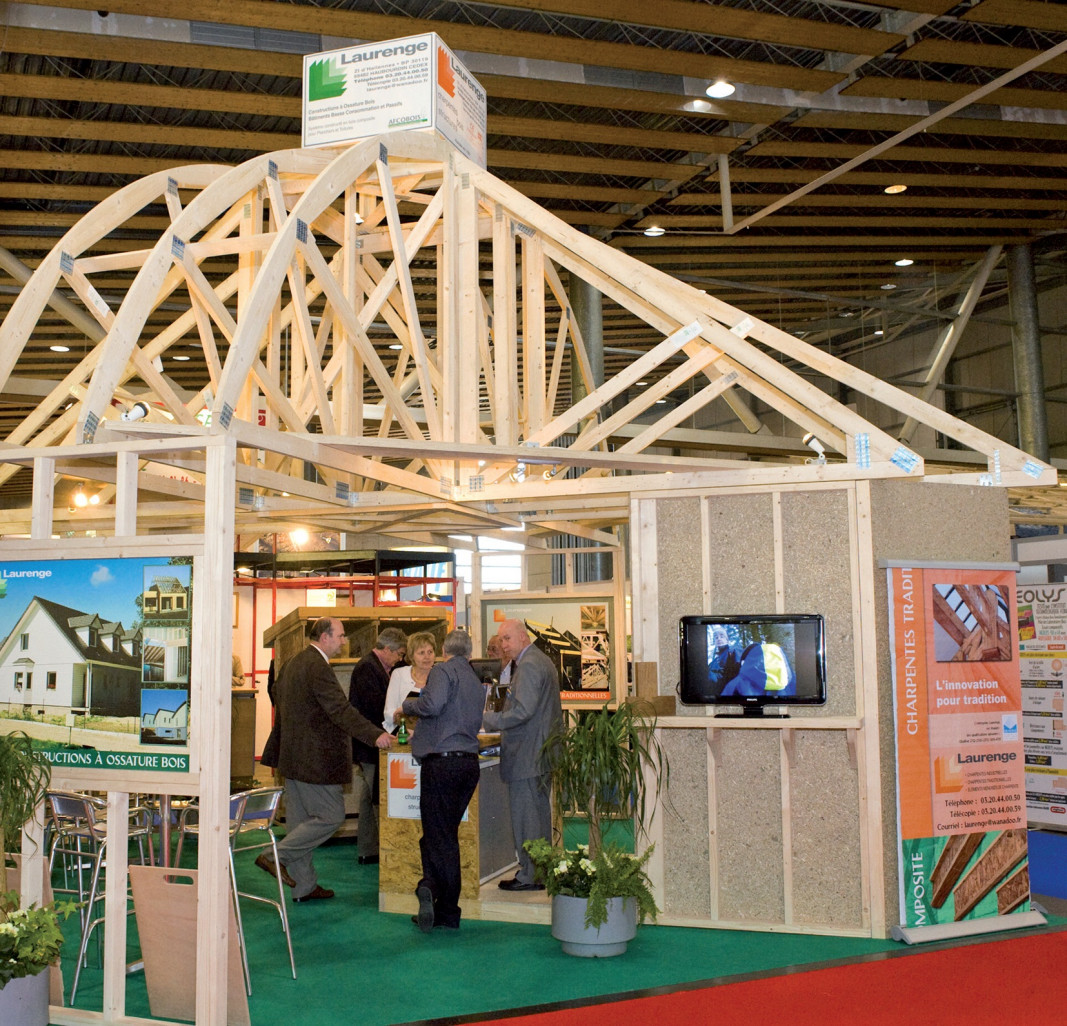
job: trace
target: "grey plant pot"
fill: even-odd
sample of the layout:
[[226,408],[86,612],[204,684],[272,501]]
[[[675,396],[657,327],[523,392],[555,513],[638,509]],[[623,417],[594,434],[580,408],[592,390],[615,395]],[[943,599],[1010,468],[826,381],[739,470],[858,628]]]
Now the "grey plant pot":
[[561,895],[552,898],[552,936],[561,942],[561,947],[564,953],[580,957],[609,957],[623,954],[636,933],[637,908],[633,898],[613,898],[607,903],[608,919],[598,929],[585,926],[587,899]]
[[0,991],[0,1022],[5,1026],[48,1026],[49,1018],[49,969],[47,968],[33,976],[21,977],[10,981]]

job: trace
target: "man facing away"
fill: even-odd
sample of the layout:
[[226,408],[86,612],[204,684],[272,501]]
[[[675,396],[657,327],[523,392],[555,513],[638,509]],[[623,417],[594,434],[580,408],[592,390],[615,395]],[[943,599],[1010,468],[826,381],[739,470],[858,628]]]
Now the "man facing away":
[[445,661],[434,665],[420,694],[403,702],[402,713],[419,719],[411,739],[412,753],[421,766],[420,796],[422,877],[416,888],[420,911],[415,919],[423,933],[435,928],[458,929],[460,922],[461,863],[458,835],[459,825],[479,781],[478,740],[485,695],[483,685],[470,664],[471,640],[466,631],[454,630],[446,636],[443,647]]
[[[407,642],[406,634],[396,628],[385,628],[379,634],[373,649],[358,661],[353,669],[350,681],[349,700],[353,707],[368,720],[379,727],[383,726],[385,701],[391,671],[404,658]],[[379,791],[378,780],[379,759],[376,747],[355,736],[352,741],[352,759],[355,769],[354,776],[360,779],[354,781],[359,790],[357,850],[359,864],[374,864],[379,862],[378,843],[379,839],[378,820]]]
[[343,626],[337,618],[324,617],[312,624],[309,646],[283,666],[276,686],[279,751],[277,770],[285,779],[286,835],[277,845],[280,866],[276,866],[266,851],[256,859],[257,866],[274,876],[280,873],[284,882],[293,889],[294,902],[332,898],[335,891],[319,886],[313,860],[313,851],[331,837],[345,820],[343,785],[351,780],[351,736],[382,749],[391,746],[393,738],[378,725],[370,722],[350,705],[328,661],[339,651],[345,638]]
[[540,890],[544,887],[535,881],[534,868],[523,846],[524,841],[542,838],[551,839],[550,781],[541,750],[545,740],[562,722],[558,674],[550,659],[533,644],[523,623],[518,620],[506,620],[498,631],[504,655],[514,666],[504,706],[500,712],[487,712],[484,717],[484,729],[501,732],[501,778],[507,784],[513,836],[519,863],[517,875],[498,884],[501,889],[512,891]]

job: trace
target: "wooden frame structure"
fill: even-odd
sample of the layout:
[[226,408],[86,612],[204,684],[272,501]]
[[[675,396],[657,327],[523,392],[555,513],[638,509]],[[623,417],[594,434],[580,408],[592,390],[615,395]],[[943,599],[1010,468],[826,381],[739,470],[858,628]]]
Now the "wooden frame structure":
[[[488,534],[523,523],[527,546],[548,548],[554,534],[615,546],[632,498],[679,489],[730,489],[921,477],[933,472],[918,454],[811,383],[807,373],[846,385],[979,453],[985,469],[942,476],[944,480],[1005,486],[1054,484],[1052,467],[845,363],[568,227],[433,136],[400,132],[341,149],[287,150],[255,158],[237,167],[189,166],[149,176],[115,193],[78,222],[38,266],[0,329],[0,386],[10,379],[41,315],[63,285],[79,297],[86,355],[0,445],[0,485],[25,467],[32,471],[32,508],[0,512],[0,558],[54,558],[192,551],[196,582],[192,771],[181,779],[62,771],[58,785],[107,790],[118,833],[130,790],[198,794],[202,811],[197,1010],[198,1026],[224,1024],[227,886],[225,838],[234,534],[269,533],[294,523],[400,541],[454,546],[453,534]],[[660,450],[678,424],[721,398],[751,432],[760,427],[752,400],[778,411],[802,433],[811,431],[833,455],[830,460],[682,458]],[[563,278],[576,275],[662,334],[662,341],[603,384],[595,381]],[[103,1021],[124,1023],[125,916],[120,894],[108,904]],[[172,220],[153,245],[118,253],[97,245],[162,195]],[[192,394],[175,385],[165,367],[192,344],[204,353],[210,378]],[[73,510],[64,492],[71,481],[94,482],[101,502],[87,510]],[[692,395],[657,418],[657,400],[689,381]],[[92,282],[101,273],[125,275],[128,288],[105,295]],[[565,365],[584,383],[584,398],[570,395],[562,382]],[[87,1013],[53,1008],[53,1023],[91,1022]],[[652,388],[638,384],[654,369],[661,373]]]

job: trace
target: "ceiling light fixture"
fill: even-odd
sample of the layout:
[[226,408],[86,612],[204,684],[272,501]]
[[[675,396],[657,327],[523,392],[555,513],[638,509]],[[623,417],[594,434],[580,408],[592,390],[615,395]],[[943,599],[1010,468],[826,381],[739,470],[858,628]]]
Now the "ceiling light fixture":
[[291,542],[296,546],[300,546],[306,544],[309,539],[309,532],[303,528],[297,528],[289,532]]
[[907,189],[907,185],[903,184],[894,184],[886,187],[884,190],[885,194],[896,195],[905,192]]
[[696,99],[688,102],[684,105],[683,109],[693,112],[699,112],[703,113],[711,111],[712,105],[705,100]]
[[643,235],[650,237],[658,237],[665,234],[665,229],[657,225],[652,225],[645,229]]
[[73,498],[72,500],[75,507],[82,508],[86,507],[90,502],[83,489],[79,487],[73,494]]
[[186,362],[190,360],[190,357],[187,355],[176,355],[172,358],[176,361],[181,362]]
[[50,351],[60,353],[69,352],[70,350],[68,346],[62,345],[51,345],[49,347]]
[[902,267],[910,266],[914,264],[914,260],[909,258],[902,258],[895,261],[895,266]]
[[710,97],[719,99],[731,96],[735,91],[736,87],[732,84],[724,80],[720,79],[710,84],[705,90],[706,94]]
[[887,291],[896,289],[898,285],[891,283],[887,283],[880,286],[881,290]]

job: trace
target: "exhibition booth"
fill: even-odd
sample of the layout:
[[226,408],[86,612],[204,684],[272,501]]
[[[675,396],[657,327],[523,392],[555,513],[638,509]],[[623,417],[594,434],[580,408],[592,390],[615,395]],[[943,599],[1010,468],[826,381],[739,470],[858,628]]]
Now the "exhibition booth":
[[[32,682],[0,701],[30,708],[35,735],[53,742],[53,787],[107,794],[110,877],[126,879],[130,794],[196,797],[200,809],[190,1018],[199,1026],[245,1022],[235,986],[227,841],[230,806],[234,573],[244,540],[304,524],[377,550],[400,543],[444,550],[478,536],[524,543],[522,589],[494,593],[478,579],[462,609],[478,654],[503,618],[521,618],[555,645],[565,707],[579,711],[626,700],[631,690],[658,700],[657,732],[671,759],[670,783],[645,828],[656,845],[650,866],[662,924],[882,938],[907,921],[902,864],[943,829],[899,833],[900,758],[894,726],[904,658],[893,569],[938,567],[924,594],[969,587],[1012,604],[1007,487],[1054,485],[1053,468],[846,363],[565,225],[479,166],[478,151],[423,132],[399,132],[256,157],[237,167],[181,167],[133,183],[82,219],[39,266],[2,328],[0,379],[7,378],[56,286],[66,284],[94,308],[102,331],[75,380],[60,385],[3,451],[5,481],[21,468],[32,475],[32,509],[6,515],[0,553],[9,606],[30,607],[112,654],[66,675],[35,650]],[[680,691],[679,624],[703,617],[705,667],[716,628],[801,615],[820,618],[825,654],[812,700],[730,717],[712,691]],[[467,831],[465,912],[473,917],[544,921],[544,907],[466,899],[508,863],[495,765],[487,761]],[[655,343],[620,374],[597,381],[569,292],[586,285],[643,322]],[[105,894],[102,1008],[51,1007],[53,1024],[126,1023],[126,890]],[[747,460],[717,431],[697,455],[674,454],[675,432],[712,403],[755,433],[764,415],[783,425],[778,444]],[[384,801],[380,909],[409,913],[417,820]],[[172,219],[154,246],[119,257],[97,253],[98,240],[163,196]],[[380,608],[345,608],[352,661],[389,617],[442,630],[454,611]],[[180,393],[156,362],[191,339],[208,355],[212,379],[197,395]],[[880,427],[905,417],[961,446],[953,462],[928,461]],[[312,603],[262,627],[277,659],[301,647]],[[41,897],[42,824],[25,841],[24,897]],[[937,736],[906,773],[964,772],[938,760],[954,742]],[[130,276],[122,297],[104,302],[91,280],[120,265]],[[66,486],[75,479],[104,496],[88,513],[72,512]],[[985,863],[992,900],[1021,862]],[[863,397],[865,414],[832,398],[812,378]],[[576,552],[604,560],[592,582],[574,572]],[[50,693],[53,672],[60,722],[32,713]],[[162,328],[149,315],[163,302],[185,307]],[[689,399],[657,409],[657,398],[688,382]],[[977,823],[982,859],[1002,827]],[[391,752],[384,780],[404,779],[408,768]],[[921,612],[913,629],[933,635],[938,614]],[[1026,822],[1022,810],[1003,814],[1005,834]],[[386,365],[381,333],[397,347]],[[1004,914],[1030,916],[1025,900]]]

